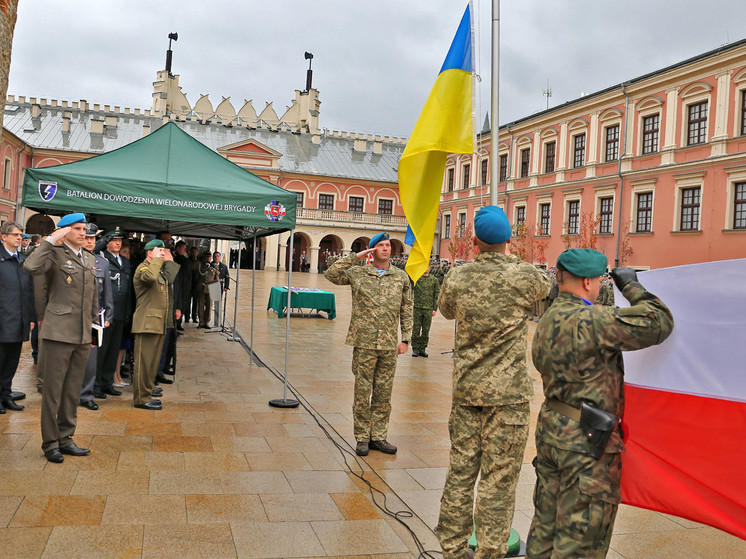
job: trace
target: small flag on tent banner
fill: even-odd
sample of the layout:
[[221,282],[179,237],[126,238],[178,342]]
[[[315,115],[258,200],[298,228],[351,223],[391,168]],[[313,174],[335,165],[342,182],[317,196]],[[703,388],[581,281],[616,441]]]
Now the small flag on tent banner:
[[415,283],[428,267],[434,238],[439,202],[447,155],[451,153],[473,153],[473,135],[472,97],[473,87],[472,67],[471,13],[467,6],[447,56],[400,160],[398,171],[400,196],[406,217],[415,239],[405,269]]

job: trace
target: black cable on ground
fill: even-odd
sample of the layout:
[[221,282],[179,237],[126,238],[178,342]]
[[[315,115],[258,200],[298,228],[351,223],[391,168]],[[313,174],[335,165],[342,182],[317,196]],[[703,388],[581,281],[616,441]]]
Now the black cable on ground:
[[[304,409],[314,420],[320,429],[341,453],[345,466],[351,474],[368,486],[373,504],[385,514],[400,523],[410,534],[419,553],[418,558],[435,559],[439,556],[443,556],[441,552],[436,550],[426,550],[424,545],[413,530],[404,519],[412,518],[416,515],[411,510],[393,511],[389,509],[386,503],[386,494],[373,486],[371,482],[364,477],[365,469],[361,463],[359,458],[347,442],[322,415],[317,412],[311,403],[287,381],[287,388]],[[281,382],[286,383],[284,376],[276,369],[258,359],[254,353],[254,358],[257,364],[264,367]],[[353,458],[361,473],[354,471],[348,460],[348,455]],[[366,464],[372,473],[376,475],[382,482],[386,483],[376,471],[366,461]],[[241,337],[240,342],[243,348],[248,352],[252,351]],[[383,502],[379,503],[376,499],[376,493],[382,496]],[[332,435],[329,430],[333,431],[337,438]],[[392,490],[393,494],[397,496],[396,492]],[[403,503],[405,501],[399,497]]]

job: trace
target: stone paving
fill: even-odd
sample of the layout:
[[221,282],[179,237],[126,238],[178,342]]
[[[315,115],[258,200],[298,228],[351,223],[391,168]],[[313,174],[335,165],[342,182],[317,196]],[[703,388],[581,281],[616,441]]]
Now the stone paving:
[[[7,557],[206,557],[416,557],[419,551],[408,529],[373,505],[368,484],[352,473],[360,474],[385,496],[389,511],[412,511],[413,517],[403,519],[428,550],[440,549],[433,534],[448,460],[451,360],[454,325],[438,315],[433,322],[428,359],[399,356],[389,439],[401,449],[395,457],[373,452],[364,460],[354,456],[351,417],[352,388],[351,351],[344,343],[350,312],[350,288],[334,286],[316,274],[294,274],[294,286],[323,288],[336,294],[337,318],[330,322],[323,314],[292,317],[288,368],[290,385],[303,405],[288,411],[267,406],[270,399],[283,398],[283,385],[276,375],[285,372],[285,321],[266,309],[270,286],[287,284],[286,273],[256,272],[253,347],[262,364],[250,365],[246,349],[217,332],[206,332],[189,323],[180,344],[176,384],[164,386],[163,411],[134,410],[129,386],[122,396],[100,400],[97,412],[80,408],[76,443],[93,451],[89,457],[65,457],[64,464],[48,464],[41,453],[39,428],[40,396],[35,392],[29,347],[25,348],[13,389],[27,392],[26,410],[0,415],[0,548]],[[677,517],[622,506],[615,526],[610,559],[746,558],[746,542],[721,532]],[[533,467],[529,464],[535,453],[532,430],[519,482],[514,526],[524,539],[532,516]],[[244,341],[250,340],[251,272],[242,271],[237,324]],[[532,405],[534,423],[542,395],[538,374],[532,369],[536,396]]]

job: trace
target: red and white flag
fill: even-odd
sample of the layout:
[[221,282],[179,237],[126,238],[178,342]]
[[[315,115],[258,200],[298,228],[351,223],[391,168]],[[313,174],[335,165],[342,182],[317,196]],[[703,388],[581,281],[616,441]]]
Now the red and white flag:
[[[622,502],[632,505],[671,514],[710,525],[746,540],[746,259],[689,265],[649,271],[639,274],[640,282],[651,292],[659,296],[672,312],[675,324],[673,333],[663,345],[624,354],[626,407],[623,421],[626,449],[622,460]],[[629,305],[617,291],[614,298],[619,306]]]

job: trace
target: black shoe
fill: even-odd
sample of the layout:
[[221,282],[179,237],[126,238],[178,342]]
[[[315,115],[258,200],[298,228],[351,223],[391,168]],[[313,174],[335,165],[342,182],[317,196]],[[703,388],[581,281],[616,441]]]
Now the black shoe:
[[175,382],[171,379],[169,379],[162,375],[158,375],[156,378],[156,384],[161,384],[159,383],[166,384],[172,384]]
[[371,441],[369,445],[370,450],[374,450],[382,452],[388,454],[396,454],[398,448],[386,440],[382,440],[380,441]]
[[428,358],[428,354],[424,351],[420,351],[419,354],[419,356],[426,358]]
[[203,326],[203,328],[207,330],[213,329],[212,328],[212,327],[208,325]]
[[17,404],[11,399],[4,399],[1,404],[6,410],[19,411],[23,410],[24,406]]
[[184,330],[183,326],[179,325],[177,327],[176,325],[176,330],[180,331],[184,331]]
[[114,396],[121,396],[122,392],[115,389],[116,388],[110,387],[106,387],[108,388],[104,388],[102,392],[109,395]]
[[85,449],[79,448],[74,442],[69,445],[60,447],[59,451],[63,454],[74,456],[84,456],[90,454],[90,449]]
[[164,368],[163,374],[172,376],[175,375],[175,371],[173,369],[169,368],[165,369]]
[[22,400],[26,398],[26,394],[23,392],[18,391],[15,391],[11,392],[11,399],[14,401],[18,401]]
[[134,407],[139,409],[154,410],[162,410],[162,404],[158,401],[154,401],[152,400],[143,404],[135,404]]
[[419,356],[419,352],[415,350],[413,350],[412,355],[413,357],[417,357]]
[[102,391],[101,390],[97,390],[95,391],[94,392],[94,398],[99,399],[105,399],[107,398],[106,394]]
[[160,397],[163,395],[161,391],[153,390],[151,393],[151,397],[156,397],[154,398]]
[[0,415],[5,414],[6,414],[6,412],[5,408],[1,405],[0,406]]
[[356,454],[359,456],[367,456],[369,452],[369,446],[368,442],[360,441],[362,442],[357,442],[356,447]]
[[96,403],[92,400],[84,400],[86,401],[81,400],[80,402],[80,406],[88,409],[92,411],[98,410],[99,408],[98,404]]
[[49,462],[56,463],[61,463],[64,461],[64,457],[59,448],[54,448],[49,450],[44,453],[45,457]]

